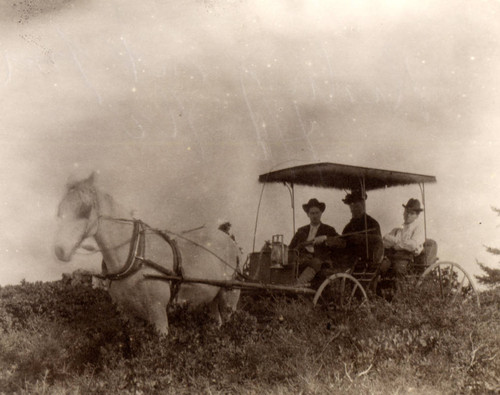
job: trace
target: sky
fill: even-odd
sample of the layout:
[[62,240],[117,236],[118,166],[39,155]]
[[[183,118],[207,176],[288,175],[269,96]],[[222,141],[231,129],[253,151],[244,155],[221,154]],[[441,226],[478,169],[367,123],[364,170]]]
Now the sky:
[[[255,242],[254,229],[262,186],[257,182],[259,174],[285,167],[322,161],[433,175],[438,183],[426,186],[427,236],[437,241],[440,260],[457,262],[473,274],[479,273],[476,260],[495,266],[498,260],[485,251],[485,245],[500,247],[499,219],[490,207],[500,207],[500,133],[500,2],[496,0],[421,1],[205,0],[178,1],[86,0],[5,0],[0,7],[0,285],[39,280],[50,281],[80,267],[99,270],[100,256],[80,252],[70,264],[58,262],[53,253],[57,206],[69,181],[98,172],[98,185],[151,226],[175,230],[228,221],[245,254],[257,249],[274,234],[283,234],[287,241],[293,236],[289,191],[282,185],[267,185],[262,196]],[[412,197],[420,198],[420,188],[413,186],[369,193],[367,211],[379,221],[384,234],[402,223],[402,204]],[[341,231],[350,216],[341,191],[296,187],[296,226],[308,223],[300,206],[314,196],[328,205],[322,220]]]

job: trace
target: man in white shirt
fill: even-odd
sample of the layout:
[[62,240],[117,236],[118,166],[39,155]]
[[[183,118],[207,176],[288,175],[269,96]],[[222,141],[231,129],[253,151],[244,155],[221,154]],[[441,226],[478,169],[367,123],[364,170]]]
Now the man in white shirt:
[[392,266],[393,270],[397,277],[406,275],[408,268],[408,263],[412,261],[418,255],[422,252],[425,240],[425,234],[423,226],[418,219],[419,215],[423,210],[418,199],[409,199],[408,203],[404,206],[404,224],[400,227],[395,228],[383,237],[383,242],[385,250],[385,254],[388,259],[383,261],[380,269],[383,274]]

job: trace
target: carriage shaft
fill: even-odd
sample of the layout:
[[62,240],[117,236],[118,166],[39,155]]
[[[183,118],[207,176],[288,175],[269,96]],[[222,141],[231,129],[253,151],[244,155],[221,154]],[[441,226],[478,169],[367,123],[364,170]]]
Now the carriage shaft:
[[258,290],[275,291],[314,295],[316,291],[310,288],[276,284],[266,284],[245,282],[236,280],[217,280],[193,278],[186,277],[165,275],[145,274],[145,278],[167,281],[177,281],[181,283],[197,283],[211,285],[226,288],[234,288],[252,290],[250,289]]

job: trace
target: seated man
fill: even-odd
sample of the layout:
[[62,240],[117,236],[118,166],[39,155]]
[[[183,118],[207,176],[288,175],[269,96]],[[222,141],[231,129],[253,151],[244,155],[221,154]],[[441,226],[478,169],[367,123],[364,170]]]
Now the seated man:
[[298,285],[303,285],[310,282],[321,268],[323,263],[327,263],[331,261],[331,250],[325,243],[327,237],[339,236],[334,228],[321,222],[321,217],[326,207],[325,203],[319,201],[313,197],[307,204],[303,204],[303,208],[310,220],[310,224],[299,228],[291,240],[289,247],[290,250],[297,250],[299,254],[299,269],[301,273],[298,279]]
[[394,229],[383,237],[383,241],[385,249],[385,254],[388,259],[385,259],[380,269],[383,274],[387,272],[391,266],[397,278],[406,275],[408,268],[408,263],[412,261],[418,255],[422,252],[425,240],[425,233],[422,224],[417,220],[422,209],[419,200],[415,199],[409,199],[408,203],[402,206],[405,208],[403,216],[404,218],[404,224]]
[[381,244],[381,233],[379,223],[366,213],[366,207],[365,202],[367,195],[358,190],[354,190],[343,199],[344,204],[349,205],[352,217],[348,224],[344,228],[342,233],[344,244],[342,249],[337,249],[335,253],[336,259],[336,265],[341,269],[346,269],[352,267],[358,259],[372,259],[376,248]]

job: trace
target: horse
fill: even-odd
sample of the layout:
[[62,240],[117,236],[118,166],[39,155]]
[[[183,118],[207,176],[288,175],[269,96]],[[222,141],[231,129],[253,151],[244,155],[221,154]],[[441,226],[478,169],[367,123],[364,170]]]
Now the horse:
[[[66,185],[66,192],[59,204],[57,215],[59,224],[55,239],[54,252],[59,261],[69,262],[85,239],[93,237],[103,258],[102,277],[109,280],[108,291],[112,299],[124,312],[141,318],[153,324],[159,333],[168,334],[167,306],[171,303],[186,303],[192,307],[208,304],[210,316],[221,326],[223,315],[228,317],[235,311],[239,298],[240,290],[196,282],[182,283],[182,276],[219,281],[233,280],[237,274],[237,266],[241,259],[241,251],[233,239],[226,233],[216,229],[198,228],[187,233],[177,234],[152,228],[134,217],[112,197],[95,186],[95,172],[87,178]],[[158,271],[173,275],[168,282],[160,278]]]

